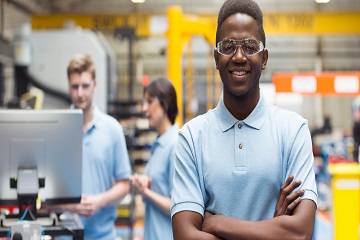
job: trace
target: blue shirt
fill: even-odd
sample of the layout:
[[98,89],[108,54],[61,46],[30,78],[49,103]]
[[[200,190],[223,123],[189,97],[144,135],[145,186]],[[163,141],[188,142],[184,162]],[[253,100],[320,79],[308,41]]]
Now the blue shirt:
[[[83,152],[82,175],[82,193],[88,195],[95,195],[109,190],[114,185],[115,181],[120,180],[128,179],[131,173],[131,168],[129,159],[123,130],[119,122],[112,117],[102,112],[96,107],[94,107],[94,118],[88,130],[83,136]],[[116,211],[117,203],[102,208],[91,217],[81,217],[84,226],[85,240],[110,240],[116,238],[116,230],[114,224],[115,219],[117,218]]]
[[225,107],[222,96],[217,107],[185,124],[179,132],[175,161],[175,170],[171,212],[172,216],[178,212],[186,210],[197,212],[203,215],[204,210],[243,220],[256,221],[272,218],[275,210],[278,194],[281,186],[288,177],[292,174],[302,182],[300,189],[306,189],[302,199],[312,199],[317,205],[317,192],[313,168],[313,158],[311,137],[306,120],[297,114],[268,104],[262,94],[256,107],[246,119],[242,121],[237,120]]
[[[152,146],[152,153],[149,159],[145,170],[145,174],[152,178],[150,189],[157,193],[170,198],[173,185],[174,165],[175,152],[178,133],[178,125],[174,124],[173,126],[158,138],[155,141]],[[173,239],[171,220],[170,213],[166,213],[155,205],[152,201],[145,199],[146,206],[144,228],[144,240],[155,240],[164,239],[168,240]]]

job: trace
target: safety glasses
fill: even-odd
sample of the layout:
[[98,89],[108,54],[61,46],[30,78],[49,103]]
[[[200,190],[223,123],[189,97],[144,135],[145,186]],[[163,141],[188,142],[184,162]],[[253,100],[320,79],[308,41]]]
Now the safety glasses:
[[264,46],[262,42],[254,39],[249,39],[237,40],[231,39],[227,39],[222,41],[218,42],[217,47],[217,51],[221,54],[225,56],[233,56],[235,53],[238,47],[240,47],[242,51],[246,56],[250,56],[258,53],[264,50]]

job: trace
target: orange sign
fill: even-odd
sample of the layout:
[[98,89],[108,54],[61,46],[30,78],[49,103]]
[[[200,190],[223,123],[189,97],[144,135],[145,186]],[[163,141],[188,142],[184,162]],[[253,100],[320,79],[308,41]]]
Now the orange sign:
[[330,95],[353,96],[360,95],[360,72],[331,72],[327,73],[323,73],[319,74],[315,73],[277,73],[273,75],[273,81],[277,93],[300,93],[306,95]]

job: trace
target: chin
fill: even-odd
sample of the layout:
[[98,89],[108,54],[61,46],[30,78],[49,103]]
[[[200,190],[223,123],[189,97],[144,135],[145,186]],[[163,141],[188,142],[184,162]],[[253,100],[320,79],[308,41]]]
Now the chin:
[[228,93],[229,92],[232,95],[236,97],[241,98],[246,97],[248,95],[249,91],[237,89],[229,89]]
[[85,108],[85,106],[81,105],[75,105],[75,108],[84,110]]
[[149,126],[150,128],[154,128],[154,125],[152,121],[149,121]]
[[229,93],[239,98],[244,98],[250,96],[248,95],[252,95],[256,92],[254,87],[249,87],[251,88],[228,88]]

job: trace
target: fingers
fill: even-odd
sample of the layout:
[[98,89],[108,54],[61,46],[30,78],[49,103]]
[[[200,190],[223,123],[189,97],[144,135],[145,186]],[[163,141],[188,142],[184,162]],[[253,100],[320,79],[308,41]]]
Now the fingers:
[[304,193],[305,192],[304,190],[300,190],[293,193],[288,196],[285,201],[284,207],[286,207],[284,210],[284,214],[287,215],[291,215],[295,209],[300,203],[301,201],[301,197]]
[[146,189],[150,188],[150,178],[149,176],[135,173],[135,174],[130,177],[131,183],[137,193],[143,194],[145,190]]
[[285,201],[286,197],[289,196],[290,193],[300,186],[302,182],[301,180],[293,181],[294,177],[292,174],[285,182],[281,187],[279,197],[278,203],[281,204]]
[[304,194],[305,190],[293,191],[301,185],[302,181],[298,180],[294,181],[294,177],[292,174],[289,178],[288,177],[282,186],[281,186],[275,211],[274,216],[274,217],[282,215],[291,215],[295,209],[300,203],[301,201],[301,196]]
[[290,185],[294,178],[294,175],[290,175],[286,180],[282,186],[281,185],[281,189],[283,189]]
[[285,192],[285,196],[284,194],[284,190],[290,185],[294,178],[294,175],[290,175],[286,180],[282,186],[281,186],[276,207],[277,209],[281,208],[285,198],[287,196]]
[[96,206],[93,205],[95,204],[87,203],[81,203],[83,204],[78,204],[77,207],[77,211],[76,211],[79,215],[88,217],[89,216],[93,215],[97,210]]

